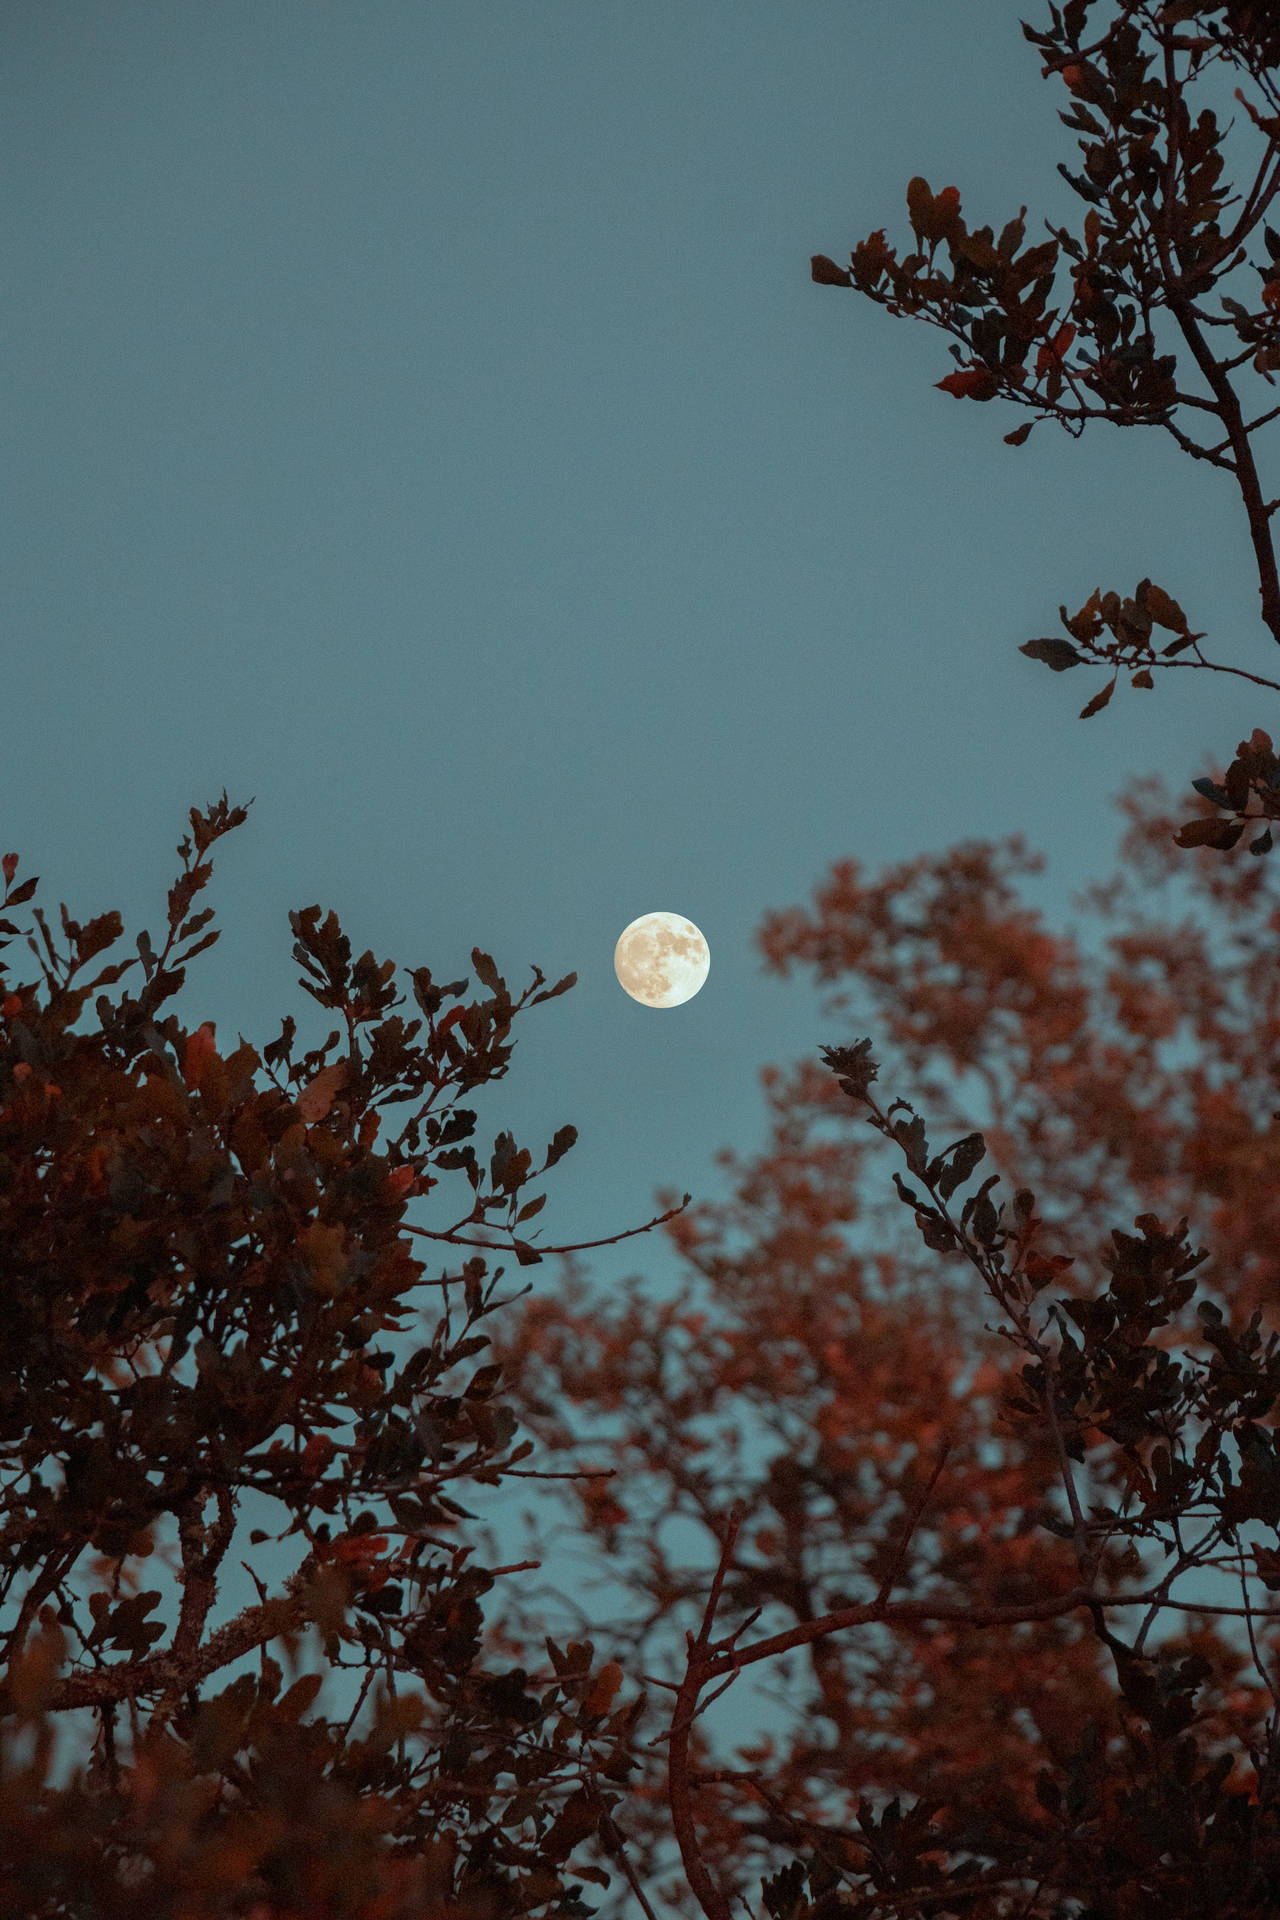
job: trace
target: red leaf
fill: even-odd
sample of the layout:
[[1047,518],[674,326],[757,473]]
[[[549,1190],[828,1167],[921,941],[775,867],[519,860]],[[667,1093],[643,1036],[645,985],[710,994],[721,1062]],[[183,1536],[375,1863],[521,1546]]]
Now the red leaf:
[[958,370],[935,384],[940,389],[956,397],[965,397],[986,402],[994,397],[999,390],[999,380],[991,370],[984,367],[973,366],[966,369]]
[[194,1033],[189,1036],[186,1045],[184,1060],[184,1071],[187,1081],[194,1086],[199,1086],[203,1068],[210,1059],[216,1057],[216,1047],[214,1043],[215,1024],[206,1022]]

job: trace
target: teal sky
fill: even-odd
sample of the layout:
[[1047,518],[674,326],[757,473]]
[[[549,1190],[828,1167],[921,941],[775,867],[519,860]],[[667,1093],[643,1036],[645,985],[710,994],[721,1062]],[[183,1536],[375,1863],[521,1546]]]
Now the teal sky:
[[[835,1039],[805,986],[765,980],[752,937],[765,909],[801,903],[833,859],[854,854],[866,868],[1020,830],[1050,858],[1038,898],[1061,920],[1075,890],[1110,872],[1118,821],[1110,800],[1131,774],[1162,770],[1176,791],[1269,715],[1259,690],[1208,675],[1168,674],[1084,724],[1075,715],[1102,675],[1053,676],[1015,651],[1100,585],[1128,592],[1147,573],[1177,596],[1220,658],[1270,674],[1242,515],[1225,476],[1187,462],[1164,436],[1096,427],[1080,443],[1044,426],[1019,450],[1001,442],[1023,415],[955,401],[932,386],[952,367],[943,335],[809,282],[810,253],[841,255],[876,226],[904,238],[906,179],[958,185],[970,220],[1075,216],[1055,163],[1076,153],[1017,21],[1037,5],[926,0],[539,0],[538,5],[429,0],[8,0],[0,33],[6,491],[0,545],[5,610],[0,838],[78,919],[119,905],[129,930],[159,923],[189,805],[257,796],[247,824],[222,845],[210,895],[224,931],[178,1008],[262,1044],[289,1009],[306,1021],[285,913],[313,902],[336,908],[355,947],[454,979],[480,944],[519,992],[533,963],[579,987],[523,1020],[510,1073],[481,1106],[481,1144],[507,1125],[536,1152],[568,1120],[580,1143],[550,1179],[543,1242],[587,1240],[648,1219],[657,1187],[719,1193],[714,1151],[764,1138],[758,1071]],[[613,943],[628,921],[655,907],[692,917],[710,940],[711,977],[697,998],[670,1012],[638,1008],[613,979]],[[663,1268],[653,1238],[592,1258],[600,1275]]]

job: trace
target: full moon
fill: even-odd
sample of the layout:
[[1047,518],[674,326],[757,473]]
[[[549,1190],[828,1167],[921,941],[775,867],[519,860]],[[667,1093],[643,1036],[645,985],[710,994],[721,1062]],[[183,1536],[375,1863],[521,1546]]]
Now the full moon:
[[685,1003],[699,991],[708,976],[710,961],[708,944],[696,924],[672,912],[659,911],[642,915],[626,926],[615,947],[614,971],[626,994],[648,1007],[667,1008]]

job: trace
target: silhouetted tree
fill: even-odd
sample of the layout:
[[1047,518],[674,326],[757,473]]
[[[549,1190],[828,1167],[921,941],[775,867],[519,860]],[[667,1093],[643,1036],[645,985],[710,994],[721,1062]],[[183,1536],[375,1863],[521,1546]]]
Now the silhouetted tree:
[[[15,1605],[0,1683],[0,1910],[16,1916],[359,1916],[585,1914],[581,1886],[606,1875],[569,1858],[608,1816],[638,1703],[613,1708],[621,1673],[580,1644],[548,1648],[538,1675],[481,1658],[484,1599],[511,1569],[477,1564],[460,1488],[536,1471],[484,1350],[502,1271],[478,1248],[511,1249],[522,1267],[543,1257],[524,1236],[545,1198],[524,1193],[573,1146],[574,1127],[559,1128],[540,1165],[504,1131],[483,1166],[465,1096],[506,1074],[517,1014],[570,988],[574,975],[513,998],[488,954],[472,951],[482,998],[419,967],[409,977],[420,1018],[403,1021],[391,963],[352,953],[335,915],[312,908],[290,915],[304,988],[337,1023],[320,1046],[296,1055],[293,1017],[269,1045],[220,1051],[210,1024],[189,1031],[161,1009],[217,934],[196,904],[218,839],[246,818],[227,798],[191,820],[161,952],[141,933],[136,958],[87,972],[123,933],[117,912],[78,925],[63,906],[61,951],[37,906],[39,979],[16,983],[0,963],[0,1602]],[[213,1632],[208,1624],[243,1493],[252,1488],[282,1502],[307,1550],[282,1592],[248,1608]],[[162,1593],[140,1585],[166,1515],[178,1523],[182,1608],[172,1641],[150,1616]],[[62,1790],[46,1788],[56,1716],[86,1707],[98,1727],[91,1760]],[[439,1289],[442,1307],[430,1337],[397,1372],[376,1343],[423,1285]],[[442,1185],[446,1172],[465,1177],[467,1198],[452,1226],[407,1227],[405,1203]],[[357,1708],[343,1726],[310,1712],[328,1666],[365,1670]],[[5,947],[37,884],[3,857]],[[461,1267],[429,1278],[408,1234],[463,1253]],[[85,1604],[68,1585],[88,1554],[97,1584]],[[298,1673],[304,1637],[314,1626],[325,1660]],[[226,1666],[256,1651],[260,1670],[220,1685]],[[106,992],[139,963],[145,978],[136,996]],[[376,1678],[371,1726],[354,1738],[353,1722]],[[278,1641],[295,1676],[283,1691]],[[96,1024],[77,1030],[93,995]]]

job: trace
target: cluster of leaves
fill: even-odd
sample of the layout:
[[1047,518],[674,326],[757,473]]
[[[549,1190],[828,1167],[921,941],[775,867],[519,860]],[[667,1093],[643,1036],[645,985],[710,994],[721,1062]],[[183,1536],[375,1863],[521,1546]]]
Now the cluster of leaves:
[[[1097,589],[1077,613],[1069,616],[1065,606],[1060,607],[1060,618],[1071,639],[1041,638],[1025,642],[1018,650],[1059,672],[1098,658],[1115,664],[1111,681],[1082,708],[1080,718],[1090,718],[1108,704],[1121,669],[1129,670],[1133,688],[1149,690],[1154,686],[1150,669],[1157,659],[1151,636],[1156,625],[1174,633],[1175,638],[1160,649],[1160,659],[1169,659],[1195,646],[1205,635],[1191,632],[1185,614],[1174,599],[1149,579],[1141,580],[1131,598]],[[1104,628],[1113,636],[1110,642],[1097,645]]]
[[[1220,781],[1207,777],[1196,779],[1192,786],[1215,807],[1236,817],[1224,820],[1217,814],[1192,819],[1178,830],[1177,844],[1184,847],[1209,847],[1223,851],[1233,848],[1245,831],[1260,823],[1280,819],[1280,762],[1274,752],[1269,734],[1256,728],[1248,741],[1239,742],[1236,755]],[[1267,853],[1273,845],[1270,824],[1265,824],[1261,833],[1249,842],[1249,853],[1256,855]],[[1257,798],[1258,812],[1248,812],[1251,798]]]
[[[472,954],[485,995],[466,1001],[467,980],[437,986],[424,966],[410,976],[421,1019],[402,1021],[391,965],[352,952],[335,916],[313,908],[290,916],[305,989],[341,1023],[320,1046],[296,1054],[292,1018],[271,1045],[220,1050],[210,1024],[188,1031],[164,1006],[217,933],[193,903],[210,878],[214,843],[247,817],[225,798],[192,818],[160,952],[143,932],[134,958],[91,970],[123,932],[118,913],[78,924],[62,909],[63,948],[34,906],[40,979],[17,981],[0,966],[0,1349],[0,1600],[14,1607],[0,1678],[0,1906],[33,1916],[409,1915],[587,1914],[581,1888],[609,1874],[569,1858],[609,1817],[640,1698],[615,1707],[621,1672],[582,1643],[531,1670],[495,1664],[484,1650],[482,1603],[504,1572],[474,1561],[461,1483],[501,1484],[533,1451],[483,1354],[503,1268],[472,1250],[460,1270],[425,1282],[409,1236],[541,1258],[517,1232],[541,1207],[524,1190],[573,1145],[574,1129],[560,1129],[537,1170],[509,1133],[499,1133],[485,1178],[461,1096],[506,1072],[515,1015],[570,988],[573,976],[514,998],[487,954]],[[270,1597],[246,1559],[261,1600],[214,1630],[211,1616],[241,1497],[251,1488],[280,1502],[307,1551],[281,1594]],[[311,1712],[324,1671],[302,1671],[287,1688],[270,1644],[282,1641],[295,1674],[309,1633],[329,1666],[365,1669],[360,1701],[380,1674],[371,1727],[362,1735]],[[182,1604],[171,1644],[153,1613],[162,1593],[140,1585],[165,1521],[177,1521]],[[444,1293],[435,1329],[399,1369],[376,1344],[424,1283]],[[93,1755],[63,1789],[47,1786],[56,1718],[87,1708],[94,1717]],[[404,1208],[451,1170],[465,1175],[471,1198],[453,1227],[408,1227]],[[7,854],[0,933],[10,947],[36,886]],[[221,1685],[227,1667],[256,1652],[260,1668]],[[142,971],[137,993],[107,994],[132,967]],[[384,1119],[404,1105],[410,1117],[380,1145]],[[90,1555],[88,1598],[71,1585]],[[96,1025],[78,1023],[96,992]]]
[[[955,186],[935,194],[922,177],[910,181],[906,200],[916,248],[899,259],[880,228],[854,249],[847,268],[818,254],[811,273],[820,284],[852,287],[896,314],[917,315],[954,336],[959,369],[936,384],[951,396],[987,401],[1001,396],[1034,413],[1004,439],[1021,446],[1038,420],[1051,419],[1076,436],[1091,419],[1166,429],[1185,452],[1232,475],[1245,509],[1257,569],[1263,621],[1280,643],[1280,582],[1270,525],[1280,500],[1265,500],[1252,441],[1280,412],[1270,405],[1251,420],[1234,377],[1246,366],[1271,387],[1280,364],[1280,235],[1264,218],[1280,185],[1280,84],[1273,69],[1276,35],[1269,8],[1237,0],[1227,6],[1118,0],[1104,29],[1087,38],[1095,0],[1067,0],[1044,30],[1022,25],[1043,58],[1042,75],[1065,85],[1073,100],[1059,119],[1080,137],[1081,170],[1058,169],[1087,207],[1079,233],[1045,222],[1049,239],[1025,247],[1025,206],[996,239],[990,227],[968,228]],[[1032,639],[1019,650],[1059,671],[1096,659],[1112,665],[1111,678],[1080,712],[1087,719],[1108,705],[1122,669],[1135,689],[1151,690],[1155,667],[1187,667],[1234,674],[1276,691],[1279,683],[1205,657],[1177,601],[1146,579],[1131,598],[1097,591],[1073,619],[1060,612],[1071,639]],[[1263,106],[1234,90],[1265,144],[1245,194],[1232,193],[1224,175],[1224,129],[1210,107],[1193,116],[1186,98],[1198,79],[1224,63],[1261,94]],[[1247,823],[1203,819],[1186,827],[1180,844],[1231,849]],[[1158,652],[1151,642],[1153,624],[1175,635]],[[1206,425],[1210,438],[1198,438],[1182,423],[1188,415]],[[1249,851],[1269,852],[1272,837],[1265,827]],[[1214,330],[1231,336],[1226,353],[1214,353]],[[1274,819],[1263,779],[1264,816]],[[1059,288],[1064,260],[1070,288]]]
[[[1177,355],[1157,352],[1154,317],[1162,311],[1203,320],[1195,303],[1241,262],[1277,183],[1270,175],[1280,134],[1280,119],[1249,110],[1268,145],[1239,218],[1225,235],[1220,218],[1232,200],[1222,182],[1224,132],[1207,107],[1192,121],[1184,97],[1189,81],[1228,58],[1277,105],[1273,78],[1253,42],[1207,31],[1220,7],[1122,5],[1094,46],[1083,46],[1091,0],[1068,0],[1045,32],[1024,24],[1023,33],[1042,52],[1045,75],[1058,75],[1074,100],[1060,120],[1081,136],[1082,172],[1058,169],[1088,206],[1080,236],[1046,223],[1051,238],[1024,248],[1026,206],[1001,229],[967,227],[954,185],[935,194],[921,176],[909,183],[906,201],[916,248],[900,260],[879,229],[854,249],[848,268],[814,255],[811,274],[818,283],[853,287],[897,314],[919,315],[954,335],[960,370],[937,384],[953,396],[987,401],[1001,395],[1079,432],[1087,418],[1169,426],[1179,406],[1200,404],[1177,386]],[[1224,318],[1249,347],[1255,370],[1266,377],[1280,364],[1280,238],[1267,239],[1258,306],[1224,302]],[[1053,304],[1060,254],[1072,261],[1067,304]],[[1025,442],[1035,418],[1005,437],[1012,445]]]
[[[1097,589],[1073,616],[1060,606],[1060,618],[1071,639],[1044,637],[1025,642],[1018,650],[1058,673],[1096,659],[1112,664],[1112,677],[1086,704],[1079,717],[1087,720],[1109,703],[1121,671],[1129,671],[1134,689],[1152,689],[1151,667],[1193,648],[1196,664],[1209,665],[1197,645],[1206,635],[1191,632],[1184,610],[1163,589],[1144,578],[1131,598]],[[1240,743],[1224,777],[1199,777],[1191,783],[1197,793],[1234,819],[1203,813],[1182,825],[1175,837],[1176,845],[1230,851],[1247,831],[1262,823],[1262,831],[1248,842],[1248,851],[1256,857],[1268,853],[1274,844],[1269,822],[1280,817],[1280,767],[1267,732],[1255,728],[1249,740]],[[1156,653],[1151,635],[1157,625],[1176,636]],[[1112,635],[1110,642],[1098,644],[1104,628]],[[1249,812],[1251,798],[1257,798],[1257,811]]]

